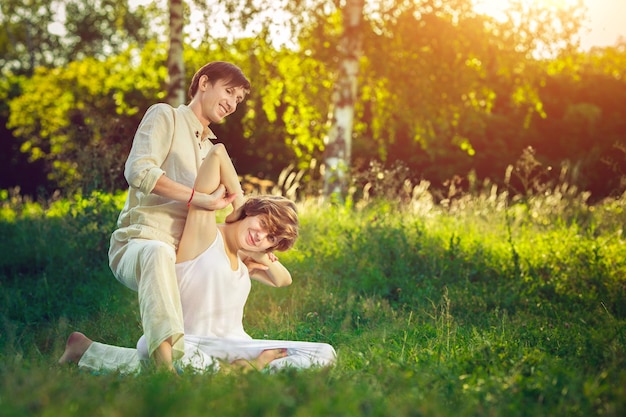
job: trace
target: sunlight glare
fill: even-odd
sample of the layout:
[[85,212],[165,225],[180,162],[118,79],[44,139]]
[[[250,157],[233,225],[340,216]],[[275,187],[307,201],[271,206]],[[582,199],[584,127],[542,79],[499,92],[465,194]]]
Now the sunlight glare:
[[[505,10],[514,2],[507,0],[474,0],[474,10],[478,13],[489,15],[497,20],[502,21],[506,20]],[[520,0],[525,8],[542,7],[546,7],[560,9],[575,5],[580,0]]]

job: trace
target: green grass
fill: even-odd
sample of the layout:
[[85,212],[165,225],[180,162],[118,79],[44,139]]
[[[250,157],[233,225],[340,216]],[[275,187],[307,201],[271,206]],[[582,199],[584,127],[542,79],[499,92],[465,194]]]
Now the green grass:
[[79,330],[100,341],[132,347],[141,333],[135,294],[117,282],[107,267],[106,249],[123,197],[97,194],[41,205],[6,197],[0,212],[0,415],[7,416],[331,416],[621,416],[626,413],[626,242],[624,235],[626,197],[589,207],[583,195],[554,191],[508,203],[505,193],[478,193],[435,205],[425,191],[406,202],[358,202],[355,207],[322,205],[315,201],[299,202],[303,233],[294,250],[279,256],[295,276],[292,287],[274,289],[255,284],[246,309],[246,328],[253,336],[329,342],[338,350],[338,363],[333,369],[268,374],[228,375],[183,375],[179,378],[148,371],[138,376],[94,375],[55,365],[70,331]]

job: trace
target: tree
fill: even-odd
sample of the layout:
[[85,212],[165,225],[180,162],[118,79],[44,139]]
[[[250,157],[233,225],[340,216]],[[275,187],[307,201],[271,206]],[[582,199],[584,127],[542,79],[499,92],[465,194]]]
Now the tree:
[[175,107],[185,102],[186,94],[185,88],[187,80],[186,81],[183,54],[183,38],[184,16],[184,5],[182,0],[169,0],[169,44],[168,59],[167,63],[168,67],[168,90],[167,99],[168,103]]
[[141,7],[131,10],[128,0],[61,0],[59,6],[65,8],[65,32],[63,40],[65,63],[79,60],[89,57],[102,59],[121,52],[133,45],[143,45],[149,40],[155,38],[157,31],[153,27],[156,10],[153,6]]
[[165,48],[155,43],[147,43],[141,51],[131,47],[123,53],[105,60],[90,58],[77,62],[73,62],[62,68],[38,68],[32,77],[23,81],[21,87],[22,93],[9,102],[10,114],[7,126],[12,129],[14,135],[21,140],[21,152],[27,154],[32,162],[45,163],[48,177],[55,186],[67,192],[78,190],[89,191],[95,189],[109,191],[121,188],[123,162],[129,150],[134,133],[145,108],[157,98],[165,98],[162,88],[166,74],[163,70],[165,61]]
[[0,4],[0,19],[3,28],[0,32],[0,67],[4,74],[10,72],[14,74],[32,74],[36,66],[51,66],[58,62],[59,56],[54,52],[61,50],[60,36],[42,28],[47,28],[54,20],[55,12],[58,2],[45,0],[32,0],[26,3],[21,0],[3,0]]
[[[481,178],[501,179],[506,165],[514,163],[526,146],[534,146],[539,161],[556,167],[566,159],[582,174],[575,184],[605,184],[614,187],[626,170],[622,159],[624,130],[623,48],[579,56],[572,53],[570,37],[576,17],[562,36],[548,29],[531,40],[533,22],[524,19],[501,22],[472,13],[470,0],[399,0],[361,1],[363,10],[358,34],[363,48],[346,46],[348,2],[316,0],[317,9],[303,9],[298,18],[307,23],[299,29],[299,49],[275,48],[266,27],[248,39],[216,34],[183,50],[185,81],[209,59],[236,62],[252,80],[252,93],[240,110],[223,124],[211,126],[228,145],[240,173],[275,179],[284,167],[292,166],[303,183],[325,157],[335,158],[325,166],[340,166],[337,149],[350,171],[370,169],[370,161],[380,161],[388,167],[399,161],[408,166],[411,179],[428,179],[435,188],[455,175],[464,176],[472,170]],[[32,77],[12,77],[0,90],[10,107],[10,127],[31,159],[46,162],[51,177],[61,187],[94,187],[109,183],[107,177],[120,172],[119,164],[106,166],[109,154],[123,161],[122,147],[129,144],[141,114],[150,103],[167,98],[167,42],[162,43],[142,51],[134,47],[107,58],[83,59],[60,68],[38,68]],[[560,45],[555,56],[539,57],[533,52],[551,39]],[[337,195],[344,190],[331,180],[323,191]],[[219,7],[246,5],[244,0],[222,0]],[[555,16],[538,13],[545,25]],[[609,182],[605,179],[613,170],[616,174]],[[291,6],[311,2],[288,2]],[[345,102],[349,110],[338,111]],[[342,67],[348,61],[356,66]],[[0,106],[3,116],[8,108]]]
[[[131,10],[127,0],[51,0],[3,0],[0,4],[0,19],[3,29],[0,33],[0,66],[4,73],[24,74],[31,75],[37,66],[58,67],[89,56],[102,58],[108,55],[118,53],[133,43],[142,45],[149,39],[153,38],[155,32],[148,23],[155,15],[155,6],[141,7]],[[60,21],[62,14],[66,18]]]
[[[542,81],[542,63],[535,53],[547,45],[558,45],[551,53],[570,49],[574,43],[574,33],[582,15],[536,5],[531,14],[533,20],[516,18],[527,9],[512,10],[508,21],[501,22],[475,13],[470,0],[452,0],[444,2],[433,0],[381,2],[377,9],[366,13],[369,30],[364,31],[364,63],[359,81],[361,93],[357,102],[357,114],[353,158],[355,162],[379,159],[388,164],[400,160],[408,164],[416,179],[427,178],[435,183],[442,183],[456,174],[464,175],[471,170],[480,171],[480,177],[501,177],[504,168],[518,157],[532,133],[530,121],[534,115],[545,117],[537,87]],[[544,28],[538,35],[533,33],[534,26]],[[567,29],[558,32],[558,26]]]
[[626,80],[619,69],[626,65],[626,43],[619,46],[595,49],[587,53],[565,54],[556,59],[546,62],[544,79],[539,89],[547,118],[533,118],[532,126],[536,133],[531,143],[541,160],[545,165],[563,169],[553,169],[555,177],[567,170],[565,181],[581,189],[592,192],[592,201],[611,194],[621,195],[626,188],[626,116]]
[[[30,115],[18,115],[10,114],[9,104],[24,94],[29,95],[28,85],[33,78],[40,79],[41,73],[68,66],[70,62],[93,57],[104,60],[106,56],[121,53],[132,44],[143,46],[146,40],[155,37],[153,27],[147,24],[148,20],[154,21],[154,6],[140,7],[131,10],[126,0],[4,0],[0,4],[0,75],[7,84],[0,90],[0,100],[4,103],[0,108],[0,151],[3,168],[9,175],[0,175],[0,188],[20,186],[23,192],[31,195],[50,184],[58,186],[59,173],[64,162],[49,159],[38,152],[56,148],[49,144],[37,143],[42,140],[58,141],[49,135],[55,131],[41,131],[40,127],[49,123],[51,118],[63,113],[53,106],[49,114],[42,114],[40,121],[34,118],[39,112],[40,106],[34,105]],[[7,124],[21,130],[43,135],[35,138],[18,133]],[[64,103],[64,95],[71,87],[65,86],[66,90],[60,90],[59,103]],[[83,72],[81,80],[93,80],[92,74]],[[26,129],[23,125],[30,116],[32,125]],[[42,84],[39,88],[44,96],[48,86]],[[99,69],[95,66],[89,70],[97,74]],[[92,94],[93,88],[80,94]],[[86,158],[86,162],[94,163],[94,159]],[[51,182],[43,180],[47,174]],[[94,173],[100,171],[97,165]],[[53,78],[45,82],[57,81]],[[84,181],[77,177],[78,182]],[[28,175],[23,174],[27,169]]]
[[324,196],[344,197],[347,190],[347,177],[351,164],[351,153],[355,106],[357,98],[357,78],[361,53],[361,31],[364,0],[348,0],[342,9],[343,21],[343,33],[338,46],[338,54],[340,58],[336,80],[333,88],[330,127],[326,143],[325,158]]

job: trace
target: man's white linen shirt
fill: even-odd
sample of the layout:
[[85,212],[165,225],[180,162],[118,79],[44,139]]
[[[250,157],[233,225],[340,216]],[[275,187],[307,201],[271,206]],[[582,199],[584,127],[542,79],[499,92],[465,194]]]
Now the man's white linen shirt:
[[123,209],[119,215],[117,225],[118,229],[126,229],[127,238],[156,239],[177,246],[183,230],[188,210],[186,203],[171,200],[151,193],[162,174],[176,182],[193,187],[198,171],[212,144],[211,139],[217,138],[207,126],[203,126],[191,109],[186,105],[181,105],[176,109],[163,102],[152,106],[147,110],[137,130],[125,167],[124,175],[129,185],[128,195]]

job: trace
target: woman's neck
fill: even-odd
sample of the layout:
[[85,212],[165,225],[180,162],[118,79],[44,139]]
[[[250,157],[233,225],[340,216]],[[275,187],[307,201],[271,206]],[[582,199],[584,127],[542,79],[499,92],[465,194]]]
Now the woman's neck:
[[218,225],[219,228],[222,233],[224,240],[225,248],[228,253],[236,254],[240,250],[237,240],[237,228],[238,222],[233,223],[225,223]]
[[226,255],[230,261],[232,271],[238,270],[239,266],[239,261],[240,259],[238,255],[239,247],[237,239],[237,223],[225,223],[218,226],[219,230],[222,234],[224,243],[224,248]]

